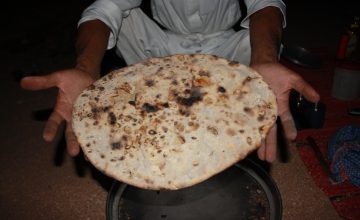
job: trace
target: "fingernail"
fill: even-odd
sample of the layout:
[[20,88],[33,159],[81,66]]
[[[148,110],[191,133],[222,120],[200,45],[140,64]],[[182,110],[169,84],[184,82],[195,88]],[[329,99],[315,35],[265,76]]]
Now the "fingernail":
[[73,157],[77,156],[79,154],[79,150],[77,149],[72,148],[68,150],[69,155]]
[[265,160],[265,152],[261,150],[258,150],[257,155],[258,153],[258,158],[261,160]]
[[267,154],[267,156],[266,161],[269,162],[273,162],[275,159],[275,155],[273,154]]
[[51,142],[53,139],[53,135],[52,134],[44,133],[43,135],[43,139],[48,142]]

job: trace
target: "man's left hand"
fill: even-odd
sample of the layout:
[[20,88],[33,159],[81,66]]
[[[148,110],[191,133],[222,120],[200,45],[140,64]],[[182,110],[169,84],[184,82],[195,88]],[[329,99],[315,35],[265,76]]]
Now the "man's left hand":
[[[298,92],[308,100],[315,103],[319,101],[320,97],[318,93],[300,76],[298,74],[277,62],[268,62],[270,63],[256,64],[252,64],[251,67],[262,75],[264,79],[269,85],[275,94],[278,106],[278,112],[285,134],[286,139],[290,141],[295,140],[297,133],[294,121],[289,108],[289,96],[292,89],[296,90]],[[258,155],[260,159],[270,162],[274,161],[276,157],[277,146],[276,123],[270,130],[266,138],[262,143],[262,146],[258,150]]]

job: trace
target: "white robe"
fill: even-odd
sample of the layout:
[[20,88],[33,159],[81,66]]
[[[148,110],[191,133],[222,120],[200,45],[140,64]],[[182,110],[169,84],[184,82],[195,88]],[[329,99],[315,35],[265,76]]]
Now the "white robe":
[[115,47],[117,54],[124,58],[127,64],[133,64],[149,57],[158,57],[184,53],[188,54],[195,53],[211,54],[219,56],[248,65],[250,61],[251,52],[248,27],[249,27],[249,16],[259,10],[266,7],[271,6],[278,7],[284,15],[284,21],[283,25],[285,28],[285,4],[280,0],[244,0],[246,6],[247,14],[240,24],[244,29],[236,32],[232,28],[235,23],[239,20],[241,16],[240,5],[238,0],[152,0],[151,7],[153,18],[166,29],[162,29],[139,8],[142,0],[97,0],[84,11],[78,25],[84,22],[91,20],[98,19],[104,22],[111,30],[111,32],[108,43],[108,49]]

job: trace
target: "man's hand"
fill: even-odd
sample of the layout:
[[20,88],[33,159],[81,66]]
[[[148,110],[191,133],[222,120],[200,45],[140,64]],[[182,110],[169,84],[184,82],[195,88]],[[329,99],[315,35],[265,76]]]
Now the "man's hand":
[[76,156],[80,151],[79,145],[72,130],[72,126],[71,124],[73,104],[80,93],[88,86],[94,82],[94,79],[87,73],[78,69],[70,69],[52,73],[51,75],[32,77],[26,77],[21,80],[21,86],[26,89],[33,90],[38,90],[47,89],[53,87],[58,87],[59,90],[56,103],[53,111],[46,124],[43,134],[43,138],[47,141],[52,141],[56,134],[59,126],[64,120],[66,123],[66,129],[65,134],[68,153],[72,156]]
[[[278,114],[280,117],[285,133],[286,138],[289,140],[295,140],[297,133],[296,128],[291,114],[289,108],[289,98],[290,92],[293,88],[310,101],[315,102],[319,102],[319,96],[315,90],[297,74],[279,63],[278,58],[279,51],[282,33],[282,29],[284,17],[280,10],[276,7],[268,6],[256,12],[250,16],[250,42],[252,51],[251,56],[251,61],[250,66],[261,74],[266,82],[267,82],[276,95],[278,106]],[[258,151],[258,155],[260,159],[272,162],[276,157],[277,144],[276,125],[274,125],[269,132]]]
[[[292,89],[294,89],[301,94],[307,99],[313,102],[318,102],[320,98],[319,94],[305,81],[296,73],[277,62],[269,62],[271,63],[258,64],[254,64],[250,66],[260,73],[273,91],[277,99],[278,107],[278,114],[285,132],[285,137],[290,141],[295,139],[297,134],[296,128],[289,107],[289,96]],[[262,144],[258,151],[258,155],[260,159],[265,160],[272,162],[276,158],[277,142],[276,127],[276,123],[270,130],[268,135],[266,139]]]
[[59,91],[53,113],[50,116],[43,132],[43,136],[46,141],[52,141],[54,138],[60,124],[64,121],[66,122],[66,131],[65,133],[68,153],[72,156],[76,156],[80,151],[79,145],[72,130],[72,124],[71,126],[73,104],[80,93],[88,86],[100,77],[100,66],[107,47],[107,44],[110,33],[110,29],[105,24],[99,20],[91,20],[81,24],[79,28],[76,42],[77,56],[75,68],[55,72],[49,75],[37,77],[26,77],[22,79],[21,86],[26,89],[33,90],[38,90],[47,89],[53,87],[58,87]]

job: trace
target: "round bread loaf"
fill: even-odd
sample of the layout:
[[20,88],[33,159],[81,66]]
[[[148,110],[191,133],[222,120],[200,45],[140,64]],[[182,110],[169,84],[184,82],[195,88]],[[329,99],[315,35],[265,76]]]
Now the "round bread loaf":
[[196,184],[222,171],[245,157],[260,146],[268,131],[276,121],[277,115],[276,99],[272,91],[259,74],[248,67],[216,56],[196,54],[198,55],[176,55],[159,58],[153,58],[109,73],[82,92],[74,105],[73,114],[73,129],[83,151],[93,165],[107,175],[125,183],[148,189],[179,189]]

